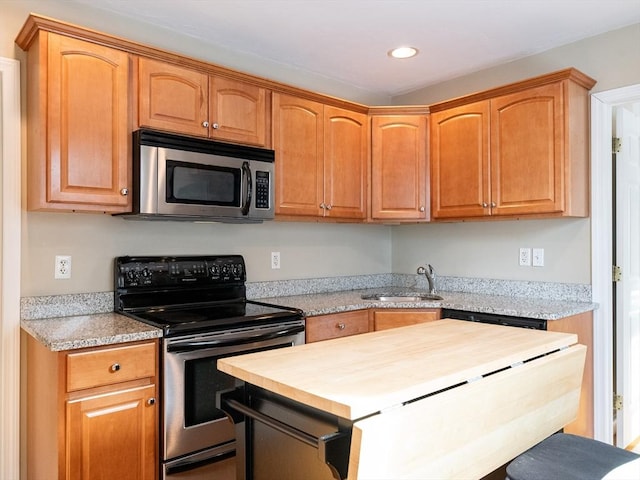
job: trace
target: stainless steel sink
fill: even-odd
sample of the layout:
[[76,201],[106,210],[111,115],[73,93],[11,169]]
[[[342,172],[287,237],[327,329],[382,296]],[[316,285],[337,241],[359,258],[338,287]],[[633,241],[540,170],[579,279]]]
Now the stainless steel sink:
[[360,297],[364,300],[370,300],[388,302],[410,302],[433,301],[443,300],[443,297],[433,294],[423,294],[409,293],[405,294],[389,293],[382,294],[375,294],[363,295]]

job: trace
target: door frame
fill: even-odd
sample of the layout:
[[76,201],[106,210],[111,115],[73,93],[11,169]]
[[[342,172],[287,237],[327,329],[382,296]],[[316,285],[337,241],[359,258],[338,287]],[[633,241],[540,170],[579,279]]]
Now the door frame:
[[1,171],[0,198],[0,366],[0,436],[0,478],[20,479],[20,281],[21,263],[20,258],[21,238],[21,155],[20,76],[20,62],[14,59],[0,58],[0,167]]
[[591,250],[592,300],[600,306],[594,312],[594,348],[594,438],[612,444],[613,440],[613,352],[614,339],[612,319],[614,304],[612,282],[613,250],[612,231],[613,227],[612,218],[613,200],[612,196],[613,174],[611,141],[612,137],[612,113],[615,106],[626,103],[640,101],[640,84],[629,86],[591,94]]

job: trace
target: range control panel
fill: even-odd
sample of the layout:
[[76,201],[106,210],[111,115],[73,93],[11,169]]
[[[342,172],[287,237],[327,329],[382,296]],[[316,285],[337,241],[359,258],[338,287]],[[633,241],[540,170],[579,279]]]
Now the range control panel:
[[186,285],[221,285],[235,283],[244,283],[246,279],[245,263],[243,257],[239,255],[226,255],[224,256],[180,256],[172,257],[150,256],[138,257],[128,256],[115,258],[115,274],[116,288],[145,287],[156,287]]

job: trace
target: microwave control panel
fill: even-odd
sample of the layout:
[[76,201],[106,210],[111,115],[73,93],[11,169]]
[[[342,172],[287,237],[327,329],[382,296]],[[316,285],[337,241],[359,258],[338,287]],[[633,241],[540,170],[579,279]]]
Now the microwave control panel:
[[269,193],[270,189],[270,177],[269,172],[265,171],[256,171],[256,186],[255,207],[262,209],[269,209],[270,205]]

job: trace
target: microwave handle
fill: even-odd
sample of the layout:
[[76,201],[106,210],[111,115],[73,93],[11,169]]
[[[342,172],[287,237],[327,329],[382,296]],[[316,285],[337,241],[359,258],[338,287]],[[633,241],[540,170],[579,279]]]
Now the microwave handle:
[[252,195],[252,185],[251,170],[248,162],[245,161],[242,166],[243,173],[246,179],[246,199],[244,204],[242,207],[242,215],[248,215],[251,203]]

